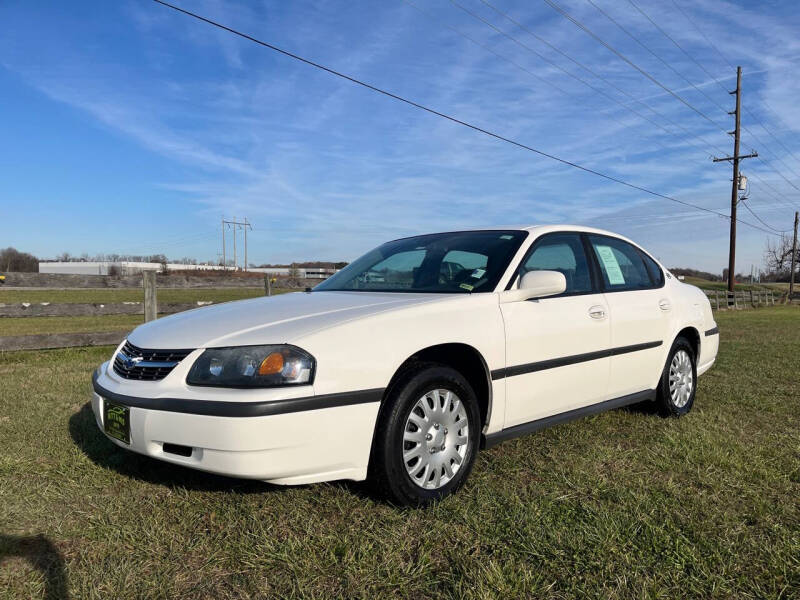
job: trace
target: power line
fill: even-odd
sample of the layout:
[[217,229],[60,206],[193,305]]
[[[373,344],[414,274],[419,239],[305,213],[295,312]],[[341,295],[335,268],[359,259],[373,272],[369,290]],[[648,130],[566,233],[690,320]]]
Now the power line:
[[761,157],[757,157],[761,162],[772,170],[788,183],[792,187],[796,190],[800,192],[800,187],[799,187],[793,183],[773,166],[765,161]]
[[[693,134],[683,126],[677,123],[642,100],[635,97],[625,90],[540,36],[529,28],[495,6],[486,0],[479,0],[485,5],[499,15],[503,17],[528,34],[575,64],[582,69],[627,97],[646,108],[654,114],[676,128],[684,132],[685,138],[667,128],[663,125],[640,113],[624,103],[600,91],[603,95],[657,127],[669,135],[682,139],[703,152],[707,152],[700,143],[713,148],[702,136]],[[507,33],[499,31],[521,45],[526,46]],[[714,149],[709,154],[714,155]],[[491,26],[495,30],[500,31],[495,27]]]
[[662,83],[648,72],[640,67],[611,45],[601,38],[585,25],[568,13],[553,0],[543,0],[548,5],[596,40],[629,65],[659,87],[675,98],[703,118],[711,123],[725,133],[725,129],[718,124],[704,113],[695,107],[681,96]]
[[[586,0],[593,6],[633,39],[660,61],[706,97],[717,105],[720,109],[725,110],[717,103],[685,77],[679,73],[636,37],[604,11],[591,0]],[[710,74],[676,41],[663,29],[642,9],[632,0],[627,1],[641,14],[660,32],[677,47],[691,60],[706,73]],[[758,142],[763,144],[759,138],[749,130],[746,126],[742,125],[742,127],[746,132],[754,137]],[[777,173],[786,180],[789,184],[794,186],[791,182],[774,168],[770,166]],[[711,74],[712,79],[725,90],[725,87]],[[761,157],[757,157],[765,164],[768,164]],[[781,158],[776,155],[774,156],[783,162]],[[752,115],[745,106],[745,110]],[[782,163],[787,167],[786,163]]]
[[[589,73],[651,111],[671,125],[683,131],[687,136],[686,141],[703,152],[707,152],[699,143],[695,142],[693,134],[644,102],[636,98],[624,90],[561,50],[518,22],[508,15],[485,0],[481,0],[481,2],[525,31],[536,39],[560,54]],[[454,5],[475,19],[481,21],[492,29],[535,55],[583,84],[646,121],[672,136],[677,134],[664,126],[629,106],[629,105],[610,95],[581,78],[567,71],[562,67],[539,53],[526,44],[477,15],[456,2],[451,0]],[[427,12],[408,0],[403,0],[423,12]],[[696,136],[701,142],[706,143],[701,136]],[[658,144],[667,149],[664,144],[657,140]]]
[[[781,141],[774,135],[766,127],[763,123],[759,122],[759,123],[764,130],[775,139],[777,143],[783,147],[783,148],[795,161],[800,162],[800,158],[799,158]],[[783,122],[785,126],[786,124],[781,117],[777,113],[767,102],[764,98],[760,98],[762,103],[776,118],[779,122]]]
[[740,198],[740,202],[750,213],[756,219],[765,226],[777,234],[783,234],[788,232],[790,230],[779,230],[773,227],[768,224],[757,215],[751,208],[747,202],[748,199],[744,198]]
[[795,210],[797,202],[794,203],[784,195],[770,183],[765,179],[760,176],[757,172],[751,171],[750,175],[762,183],[773,194],[773,198],[780,202],[791,210]]
[[[780,161],[792,175],[797,176],[799,175],[786,163],[783,160],[779,155],[770,149],[770,153],[774,156],[774,158]],[[743,129],[752,137],[763,147],[767,147],[765,143],[754,133],[750,131],[747,127],[743,125]],[[749,110],[745,109],[746,112],[752,117],[752,115]],[[765,127],[759,123],[763,129]],[[757,120],[753,116],[754,121]]]
[[[586,86],[594,92],[603,96],[643,119],[660,128],[668,134],[673,134],[657,122],[642,114],[578,76],[572,73],[527,45],[493,25],[457,2],[451,0],[452,4],[475,19],[483,23],[510,40],[519,45],[550,65]],[[528,72],[524,67],[520,67],[517,63],[498,54],[484,45],[477,42],[457,29],[445,24],[443,25],[473,42]],[[431,14],[409,0],[403,1],[432,18]],[[658,140],[654,140],[664,149],[669,150],[666,146]],[[622,126],[627,124],[615,118]]]
[[715,76],[711,73],[689,53],[671,36],[662,28],[639,6],[632,0],[628,0],[630,4],[634,6],[645,18],[668,39],[691,61],[709,77],[719,85],[726,91],[728,90],[717,80]]
[[[638,37],[633,34],[626,28],[591,0],[587,0],[591,5],[624,32],[639,45],[646,50],[660,62],[694,89],[722,111],[727,112],[716,100],[707,94],[690,80],[657,54]],[[628,0],[631,5],[666,37],[682,50],[682,48],[636,4],[632,0]],[[718,125],[723,131],[725,128]],[[708,118],[711,122],[716,123],[716,122]]]
[[[483,134],[563,164],[644,193],[725,218],[730,220],[729,216],[723,213],[697,205],[663,194],[648,189],[568,160],[564,159],[472,124],[370,84],[298,55],[192,12],[178,7],[161,0],[152,0],[157,3],[270,49],[283,55],[341,78],[370,90]],[[740,221],[744,224],[768,234],[772,235],[772,232],[751,223]]]
[[751,171],[749,176],[757,179],[769,190],[768,194],[761,190],[769,198],[780,203],[787,208],[795,211],[795,208],[791,201],[784,196],[776,189],[759,175],[758,173]]
[[[697,24],[683,9],[675,0],[671,0],[673,5],[704,39],[709,47],[713,49],[731,69],[735,68],[732,64],[713,42]],[[744,109],[752,119],[755,121],[796,161],[800,161],[789,148],[766,127],[764,123],[758,120],[748,108]],[[761,101],[767,109],[769,109],[778,120],[782,121],[781,117],[774,111],[766,101],[762,97]],[[724,85],[704,69],[702,70],[710,75],[719,86],[726,90]],[[756,136],[745,127],[745,130],[751,135]],[[698,66],[701,65],[695,61]]]
[[[445,23],[441,23],[441,25],[481,48],[502,59],[534,77],[543,83],[552,87],[565,95],[571,95],[571,94],[523,66],[509,58],[504,56],[466,34],[460,30]],[[407,4],[432,19],[435,18],[430,13],[410,0],[402,0]]]

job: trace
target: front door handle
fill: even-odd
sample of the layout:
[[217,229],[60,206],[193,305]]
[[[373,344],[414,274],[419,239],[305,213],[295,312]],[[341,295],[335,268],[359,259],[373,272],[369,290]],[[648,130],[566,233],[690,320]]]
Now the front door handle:
[[661,310],[665,311],[669,311],[671,308],[671,304],[669,300],[667,299],[661,299],[659,302],[659,306]]
[[599,320],[605,319],[606,315],[605,307],[596,305],[589,308],[589,313],[590,317],[594,319]]

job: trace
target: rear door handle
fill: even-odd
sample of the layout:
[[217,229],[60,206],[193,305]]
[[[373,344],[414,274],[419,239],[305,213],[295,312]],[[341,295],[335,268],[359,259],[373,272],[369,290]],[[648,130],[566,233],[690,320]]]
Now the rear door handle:
[[669,300],[667,299],[661,299],[659,302],[659,306],[661,310],[665,311],[669,311],[671,308],[671,304]]
[[597,320],[603,320],[606,316],[606,312],[603,306],[596,305],[589,308],[589,313],[590,317]]

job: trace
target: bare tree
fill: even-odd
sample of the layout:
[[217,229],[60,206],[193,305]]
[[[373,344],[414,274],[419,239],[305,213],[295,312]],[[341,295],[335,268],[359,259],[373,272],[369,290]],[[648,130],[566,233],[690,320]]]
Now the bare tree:
[[[768,276],[774,277],[775,280],[788,279],[792,258],[792,240],[786,236],[782,235],[780,239],[776,241],[768,239],[766,245],[764,257],[767,268]],[[800,258],[800,251],[796,259]]]

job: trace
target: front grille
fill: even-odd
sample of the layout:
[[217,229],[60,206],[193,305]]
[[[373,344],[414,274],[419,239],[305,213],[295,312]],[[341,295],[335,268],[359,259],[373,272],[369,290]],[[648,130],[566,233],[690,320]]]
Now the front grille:
[[114,371],[123,378],[134,380],[151,381],[161,380],[172,371],[174,367],[190,353],[192,349],[174,350],[161,350],[141,349],[126,341],[122,349],[117,354],[114,360]]

